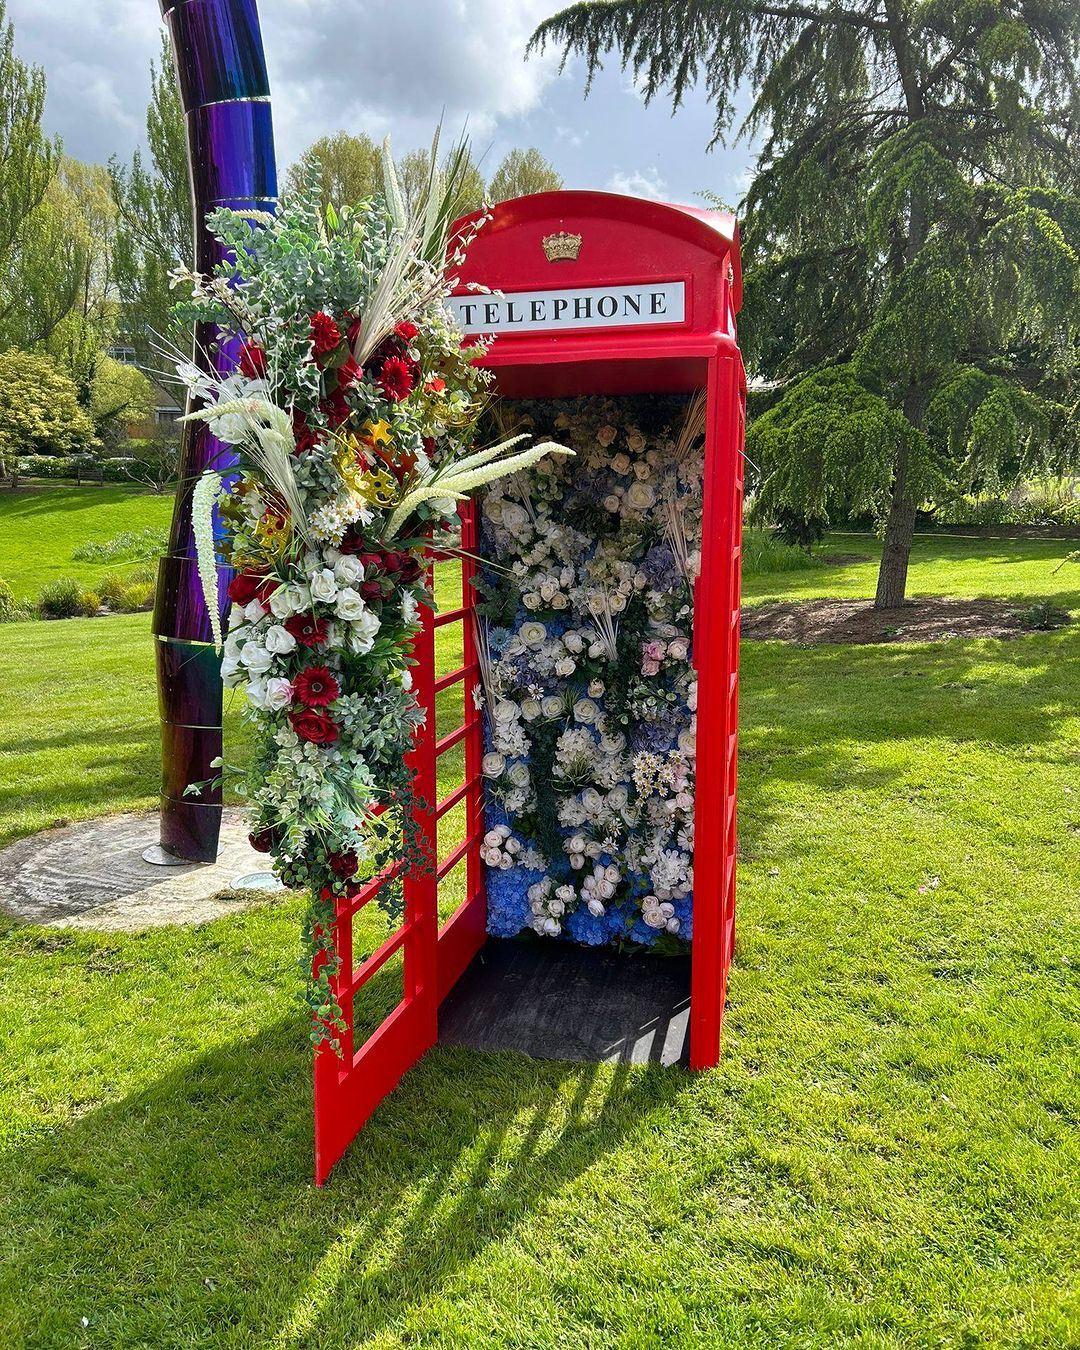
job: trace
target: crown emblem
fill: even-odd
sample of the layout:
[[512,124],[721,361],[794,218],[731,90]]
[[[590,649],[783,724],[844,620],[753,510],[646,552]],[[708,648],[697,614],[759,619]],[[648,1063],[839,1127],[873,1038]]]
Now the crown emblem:
[[582,235],[565,232],[561,232],[544,237],[542,243],[548,262],[567,261],[574,261],[578,259],[582,243]]

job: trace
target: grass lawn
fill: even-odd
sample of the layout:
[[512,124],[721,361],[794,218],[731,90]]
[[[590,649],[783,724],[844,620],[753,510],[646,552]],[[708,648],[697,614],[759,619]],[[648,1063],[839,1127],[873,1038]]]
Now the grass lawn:
[[59,486],[0,492],[0,578],[9,583],[17,599],[34,599],[46,583],[64,575],[74,577],[85,587],[92,588],[107,574],[129,571],[132,563],[74,561],[71,554],[79,545],[90,542],[103,543],[124,532],[153,527],[167,532],[172,512],[172,496],[159,496],[121,486],[83,487]]
[[[292,899],[194,929],[102,936],[17,928],[0,945],[0,1347],[14,1347],[531,1347],[745,1347],[757,1350],[1058,1347],[1080,1344],[1075,1252],[1080,1248],[1077,892],[1080,887],[1080,723],[1075,700],[1080,635],[1067,630],[1013,640],[850,648],[744,645],[739,928],[721,1068],[711,1073],[572,1065],[445,1049],[434,1050],[375,1115],[323,1193],[311,1187],[310,1070],[303,1013],[295,998],[298,902]],[[146,615],[0,628],[0,828],[9,839],[56,817],[150,803],[155,786],[155,713]],[[1066,546],[920,541],[912,591],[1032,596],[1076,606],[1080,569],[1047,575]],[[871,593],[873,569],[861,564],[747,579],[756,597]],[[872,541],[831,540],[826,551],[871,553]]]
[[[1080,606],[1080,565],[1069,564],[1054,574],[1062,560],[1080,546],[1077,540],[985,539],[938,535],[917,536],[912,553],[908,585],[908,597],[951,595],[972,598],[987,597],[1051,602],[1066,609]],[[874,535],[831,533],[814,551],[814,565],[801,570],[747,575],[744,579],[744,598],[750,603],[774,600],[807,600],[825,597],[848,598],[874,597],[882,542]],[[854,555],[866,560],[837,565],[820,562],[822,556]]]

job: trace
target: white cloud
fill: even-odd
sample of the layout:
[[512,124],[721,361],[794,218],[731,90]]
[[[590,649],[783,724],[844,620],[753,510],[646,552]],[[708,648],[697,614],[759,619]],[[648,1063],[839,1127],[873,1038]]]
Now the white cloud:
[[645,168],[627,172],[615,171],[608,180],[607,189],[613,192],[661,201],[670,200],[666,182],[660,176],[655,167],[650,166]]

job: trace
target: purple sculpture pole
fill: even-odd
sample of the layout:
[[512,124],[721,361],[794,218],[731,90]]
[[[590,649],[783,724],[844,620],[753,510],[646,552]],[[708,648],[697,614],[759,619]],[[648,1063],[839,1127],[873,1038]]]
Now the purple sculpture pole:
[[[228,469],[235,461],[232,451],[209,434],[204,424],[186,423],[181,447],[179,480],[168,553],[160,567],[153,620],[161,717],[163,780],[159,846],[146,850],[146,860],[160,863],[213,862],[217,856],[222,804],[221,792],[206,789],[198,796],[184,796],[185,786],[215,777],[211,761],[222,753],[222,691],[219,659],[212,646],[210,620],[198,578],[190,501],[196,482],[206,468]],[[159,0],[170,31],[187,128],[195,226],[195,268],[208,274],[221,256],[219,246],[206,230],[206,214],[219,206],[266,211],[275,206],[277,187],[269,90],[256,0]],[[195,330],[195,361],[227,373],[235,364],[229,351],[213,353],[214,329]],[[219,577],[222,596],[230,574],[221,568]]]

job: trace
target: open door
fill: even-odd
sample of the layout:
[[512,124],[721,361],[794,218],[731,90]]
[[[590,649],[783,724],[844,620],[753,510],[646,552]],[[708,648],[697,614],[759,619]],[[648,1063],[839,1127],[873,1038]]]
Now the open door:
[[[340,1056],[325,1044],[316,1053],[314,1069],[315,1180],[321,1186],[376,1107],[438,1039],[438,1004],[484,941],[486,915],[479,847],[483,836],[482,717],[476,696],[479,680],[473,621],[475,563],[468,555],[461,559],[461,606],[439,613],[427,609],[414,644],[416,694],[427,718],[415,737],[411,761],[418,799],[416,820],[433,862],[431,871],[405,875],[402,924],[370,954],[359,952],[354,942],[354,918],[401,874],[395,865],[372,878],[352,899],[339,900],[333,934],[340,970],[332,985],[348,1028],[341,1038]],[[391,966],[401,981],[401,996],[387,1016],[357,1044],[356,1028],[365,1026],[363,991],[374,976]],[[476,522],[471,505],[462,508],[462,553],[475,553]],[[461,704],[461,721],[444,731],[440,720]],[[457,559],[433,554],[432,571],[442,562],[448,569],[458,566]],[[437,676],[437,655],[451,660],[455,668]],[[449,916],[440,933],[440,909]]]

